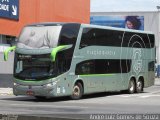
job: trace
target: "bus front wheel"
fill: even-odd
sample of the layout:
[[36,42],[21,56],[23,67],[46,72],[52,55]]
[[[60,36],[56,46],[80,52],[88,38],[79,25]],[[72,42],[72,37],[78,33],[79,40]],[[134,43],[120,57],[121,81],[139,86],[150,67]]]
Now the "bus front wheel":
[[135,91],[136,87],[134,79],[131,79],[129,83],[128,92],[129,94],[133,94]]
[[75,84],[73,88],[71,97],[73,100],[77,100],[81,98],[83,94],[83,87],[81,83],[79,82]]

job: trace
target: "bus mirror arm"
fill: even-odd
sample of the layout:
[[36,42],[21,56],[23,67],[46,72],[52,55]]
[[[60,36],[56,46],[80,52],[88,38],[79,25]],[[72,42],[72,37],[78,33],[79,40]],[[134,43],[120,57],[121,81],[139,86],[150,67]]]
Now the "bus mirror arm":
[[62,45],[57,47],[52,49],[54,50],[51,51],[51,59],[54,63],[55,62],[57,53],[63,50],[64,50],[68,49],[72,47],[72,45]]
[[4,61],[7,61],[8,59],[8,55],[10,51],[14,51],[16,48],[16,46],[14,46],[7,48],[4,52]]

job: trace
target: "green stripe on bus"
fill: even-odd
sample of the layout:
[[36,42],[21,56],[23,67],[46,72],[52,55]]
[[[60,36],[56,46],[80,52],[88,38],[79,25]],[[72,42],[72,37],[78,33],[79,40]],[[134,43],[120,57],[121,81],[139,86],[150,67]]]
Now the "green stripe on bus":
[[67,45],[63,45],[65,46],[59,46],[55,48],[54,47],[51,53],[51,57],[53,62],[55,62],[56,57],[57,53],[67,47]]
[[57,48],[53,48],[53,50],[51,52],[51,57],[53,62],[55,62],[57,53],[60,51],[65,50],[63,49],[68,49],[72,47],[72,45],[63,45],[59,46],[55,47]]
[[82,76],[112,76],[116,74],[85,74],[83,75],[79,75]]

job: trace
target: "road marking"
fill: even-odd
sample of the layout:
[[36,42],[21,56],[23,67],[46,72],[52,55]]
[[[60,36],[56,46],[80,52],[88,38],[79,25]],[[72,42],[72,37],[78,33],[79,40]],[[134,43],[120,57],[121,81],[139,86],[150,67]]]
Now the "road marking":
[[156,97],[160,97],[160,95],[146,95],[144,96],[140,96],[138,97],[143,98]]
[[[154,92],[146,93],[135,94],[121,95],[117,95],[117,97],[129,98],[133,97],[142,98],[157,97],[160,97],[160,91],[152,91]],[[112,95],[111,97],[113,97]]]
[[120,97],[128,98],[133,96],[126,95],[121,95]]
[[153,91],[155,92],[151,92],[151,94],[160,94],[160,91]]
[[145,94],[141,95],[140,94],[136,95],[122,95],[118,97],[129,98],[134,97],[139,98],[143,98],[156,97],[160,97],[160,95],[158,95],[154,93],[155,94],[149,94],[143,95]]

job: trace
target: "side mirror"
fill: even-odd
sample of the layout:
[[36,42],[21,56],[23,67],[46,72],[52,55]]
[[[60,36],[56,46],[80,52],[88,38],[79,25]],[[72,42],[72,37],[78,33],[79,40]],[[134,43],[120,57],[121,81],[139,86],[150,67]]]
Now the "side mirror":
[[9,52],[15,50],[16,48],[16,46],[14,46],[7,48],[4,52],[4,61],[7,61],[8,60],[8,56]]
[[58,52],[63,50],[68,49],[72,47],[72,45],[61,45],[63,46],[59,46],[55,48],[53,48],[53,50],[51,52],[51,60],[54,62],[56,60],[56,56]]

